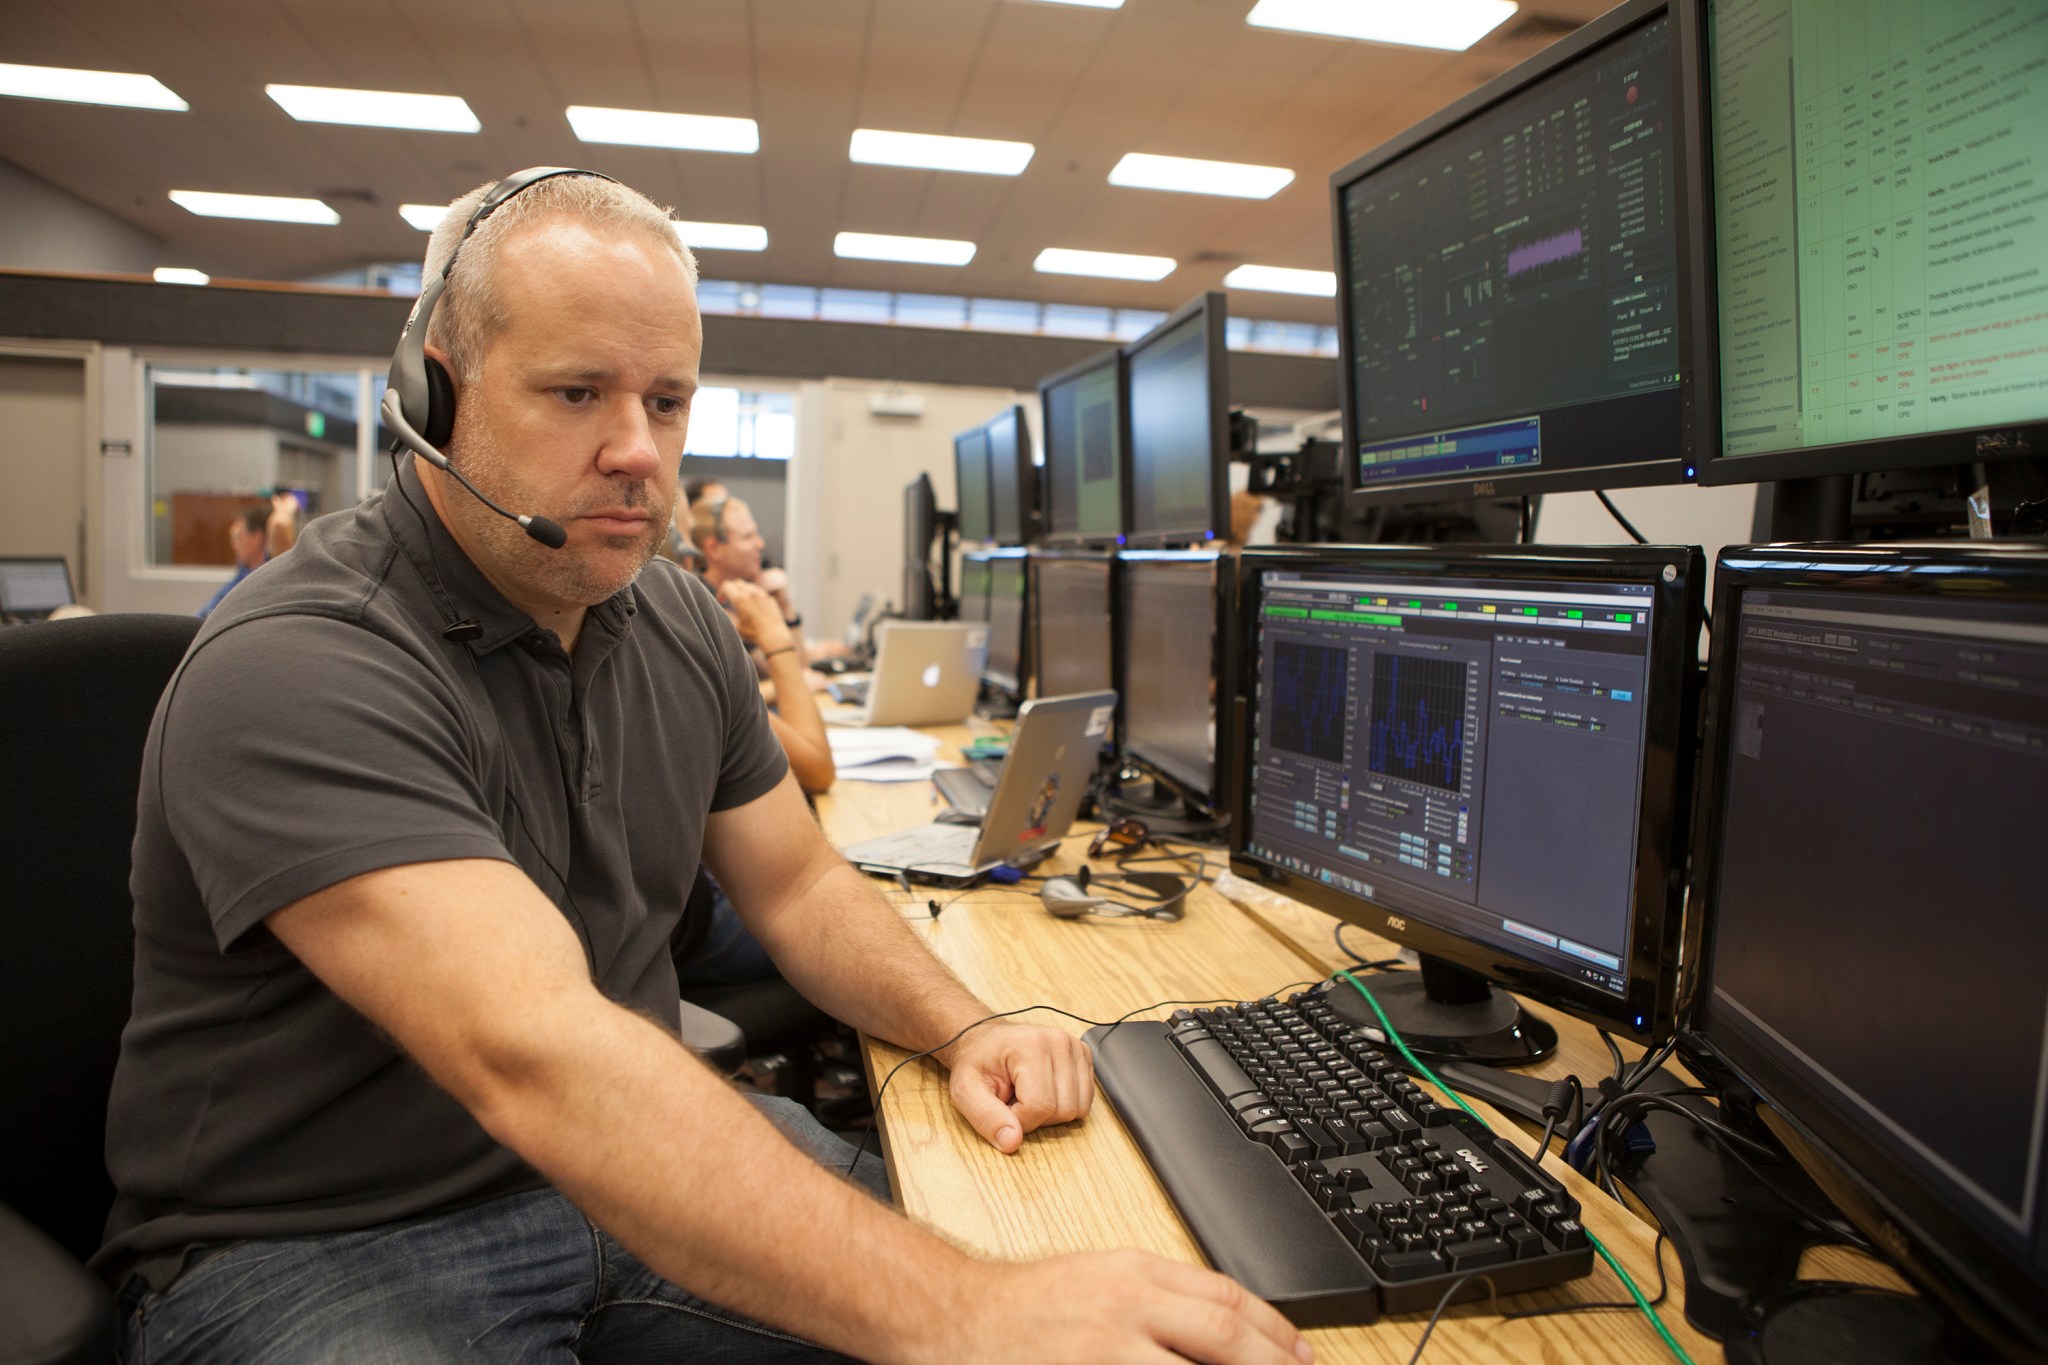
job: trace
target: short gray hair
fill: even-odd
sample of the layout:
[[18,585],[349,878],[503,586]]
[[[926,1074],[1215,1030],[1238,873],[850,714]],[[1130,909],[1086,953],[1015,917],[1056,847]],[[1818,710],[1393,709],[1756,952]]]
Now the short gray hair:
[[431,319],[426,340],[444,350],[457,377],[467,382],[476,378],[484,352],[505,321],[505,311],[495,289],[496,256],[504,239],[526,225],[554,215],[571,218],[597,228],[637,234],[675,253],[694,286],[699,276],[695,255],[684,245],[667,210],[632,188],[598,176],[564,175],[538,181],[501,204],[465,242],[462,234],[472,214],[497,181],[482,185],[453,201],[430,237],[424,264],[423,281],[436,279],[460,245],[461,256]]

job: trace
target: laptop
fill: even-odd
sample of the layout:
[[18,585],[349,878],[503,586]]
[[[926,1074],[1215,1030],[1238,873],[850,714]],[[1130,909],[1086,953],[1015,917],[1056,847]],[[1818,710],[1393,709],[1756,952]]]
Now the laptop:
[[1116,692],[1106,691],[1027,701],[1020,709],[1008,754],[987,812],[978,826],[936,822],[842,848],[849,862],[867,872],[951,886],[966,886],[998,866],[1028,867],[1053,850],[1068,833],[1097,770],[1101,744],[1115,712]]
[[44,557],[0,556],[0,617],[20,621],[46,620],[57,608],[73,604],[74,596],[67,562],[62,556]]
[[980,679],[990,636],[986,624],[887,621],[878,630],[875,662],[862,710],[853,716],[827,716],[831,724],[914,726],[954,724],[967,720],[979,694]]

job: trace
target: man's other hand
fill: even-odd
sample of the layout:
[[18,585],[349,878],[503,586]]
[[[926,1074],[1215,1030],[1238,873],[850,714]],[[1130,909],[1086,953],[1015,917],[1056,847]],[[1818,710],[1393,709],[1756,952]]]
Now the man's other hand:
[[781,610],[769,594],[757,586],[736,579],[727,581],[718,592],[719,600],[733,612],[737,628],[744,642],[765,651],[779,651],[793,645],[792,634],[785,622]]
[[1179,1359],[1219,1365],[1312,1365],[1310,1343],[1276,1310],[1222,1274],[1137,1251],[1074,1254],[1024,1265],[979,1265],[962,1292],[966,1301],[941,1329],[953,1338],[942,1346],[956,1359],[1023,1365],[1163,1365]]
[[975,1027],[949,1050],[951,1101],[981,1136],[1006,1155],[1019,1149],[1024,1134],[1045,1125],[1070,1121],[1086,1114],[1092,1102],[1094,1085],[1091,1054],[1082,1041],[1058,1029],[998,1020]]

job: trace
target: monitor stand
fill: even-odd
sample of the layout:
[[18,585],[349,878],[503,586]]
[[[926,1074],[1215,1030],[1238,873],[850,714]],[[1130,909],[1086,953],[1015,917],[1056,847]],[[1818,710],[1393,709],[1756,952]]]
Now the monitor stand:
[[985,689],[975,708],[975,715],[988,720],[1014,720],[1018,715],[1021,703],[993,689]]
[[[1557,1048],[1557,1031],[1547,1020],[1526,1011],[1512,995],[1495,989],[1483,976],[1443,960],[1422,954],[1419,972],[1377,973],[1361,978],[1411,1051],[1426,1062],[1475,1063],[1492,1067],[1529,1064],[1545,1058]],[[1376,1031],[1381,1027],[1368,1002],[1355,991],[1333,992],[1332,1003],[1343,1018]]]

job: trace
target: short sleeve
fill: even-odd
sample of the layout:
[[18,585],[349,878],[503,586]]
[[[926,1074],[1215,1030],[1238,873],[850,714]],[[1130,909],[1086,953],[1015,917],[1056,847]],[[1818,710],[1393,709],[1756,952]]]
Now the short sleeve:
[[488,807],[482,762],[484,744],[451,682],[392,640],[342,620],[310,615],[271,615],[239,623],[203,641],[177,676],[160,714],[155,776],[168,829],[191,869],[223,952],[272,912],[353,876],[391,866],[463,858],[512,859]]

